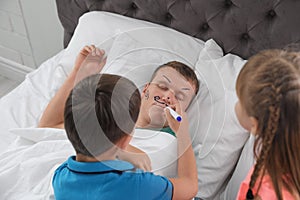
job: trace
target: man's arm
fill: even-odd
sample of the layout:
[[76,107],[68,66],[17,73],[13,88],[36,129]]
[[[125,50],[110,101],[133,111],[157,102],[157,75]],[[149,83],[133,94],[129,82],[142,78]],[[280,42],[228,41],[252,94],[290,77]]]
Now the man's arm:
[[69,94],[72,89],[74,85],[76,74],[73,70],[70,75],[69,75],[64,83],[49,103],[44,112],[39,122],[38,128],[39,127],[43,127],[60,128],[64,128],[64,111],[66,99],[68,98]]
[[77,83],[81,80],[90,75],[95,74],[100,72],[105,64],[106,60],[107,59],[103,59],[104,55],[104,51],[97,48],[93,45],[89,46],[85,46],[80,52],[76,59],[74,67],[72,71],[56,94],[49,103],[44,112],[39,122],[38,127],[64,128],[64,115],[65,103],[71,91],[75,85]]

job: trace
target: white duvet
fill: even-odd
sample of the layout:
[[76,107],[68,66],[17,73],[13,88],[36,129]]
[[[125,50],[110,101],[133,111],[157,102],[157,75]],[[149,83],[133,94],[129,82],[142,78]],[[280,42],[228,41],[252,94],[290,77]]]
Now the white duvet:
[[[17,135],[20,135],[18,147],[13,148],[0,155],[0,178],[1,182],[0,193],[0,199],[46,199],[53,198],[53,192],[51,182],[55,169],[71,155],[75,155],[75,153],[67,138],[64,130],[45,128],[29,128],[25,129],[15,129],[10,131]],[[166,133],[160,133],[155,131],[138,129],[135,134],[144,137],[142,136],[149,135],[151,139],[143,138],[148,140],[133,139],[132,144],[146,151],[153,162],[152,163],[153,172],[157,174],[161,174],[172,177],[176,176],[176,171],[177,167],[176,160],[177,145],[175,137],[172,136]],[[30,141],[30,145],[25,139]],[[156,145],[151,145],[153,141]]]

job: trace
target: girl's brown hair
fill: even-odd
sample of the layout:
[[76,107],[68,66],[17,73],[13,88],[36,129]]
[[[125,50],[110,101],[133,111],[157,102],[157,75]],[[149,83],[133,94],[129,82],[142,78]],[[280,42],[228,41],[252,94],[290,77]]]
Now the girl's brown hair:
[[300,141],[300,53],[288,52],[280,50],[266,50],[250,58],[241,71],[237,80],[236,90],[242,106],[246,111],[248,115],[254,117],[258,122],[258,127],[256,133],[256,139],[254,145],[254,154],[257,161],[254,168],[249,185],[249,190],[247,195],[247,199],[253,199],[252,189],[258,178],[260,186],[263,175],[268,174],[271,179],[278,200],[282,200],[282,188],[286,188],[296,199],[300,199],[300,155],[299,151]]

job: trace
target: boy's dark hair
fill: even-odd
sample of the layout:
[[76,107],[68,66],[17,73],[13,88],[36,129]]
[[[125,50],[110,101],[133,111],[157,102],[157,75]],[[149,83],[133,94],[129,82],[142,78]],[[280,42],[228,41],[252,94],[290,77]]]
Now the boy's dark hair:
[[174,69],[184,77],[190,82],[195,86],[195,94],[197,94],[199,89],[199,82],[195,73],[193,69],[186,65],[180,62],[176,61],[173,61],[166,63],[158,67],[154,72],[151,78],[150,82],[153,80],[156,75],[157,71],[158,71],[162,68],[166,67],[170,67]]
[[77,154],[93,157],[97,156],[106,151],[127,134],[130,134],[133,130],[139,114],[141,99],[139,91],[135,85],[129,80],[121,76],[105,74],[97,74],[87,77],[78,83],[71,92],[66,102],[64,117],[64,123],[67,135]]

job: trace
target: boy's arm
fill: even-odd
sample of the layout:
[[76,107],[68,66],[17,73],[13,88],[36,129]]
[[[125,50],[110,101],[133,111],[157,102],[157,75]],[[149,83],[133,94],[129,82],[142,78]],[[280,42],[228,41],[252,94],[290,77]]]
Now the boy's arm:
[[166,116],[170,126],[176,134],[178,146],[178,157],[179,155],[178,164],[178,177],[169,179],[173,185],[173,199],[192,199],[197,194],[198,188],[198,177],[196,163],[194,153],[192,148],[187,117],[186,112],[181,112],[179,104],[176,104],[176,111],[179,111],[179,114],[182,113],[182,121],[178,123],[175,119],[174,120],[167,109]]
[[94,74],[99,73],[105,64],[106,59],[103,59],[104,55],[104,51],[97,48],[93,45],[89,46],[85,46],[80,52],[76,59],[74,67],[72,71],[56,94],[49,103],[44,112],[39,122],[38,127],[64,128],[64,116],[65,102],[76,83],[88,76]]

